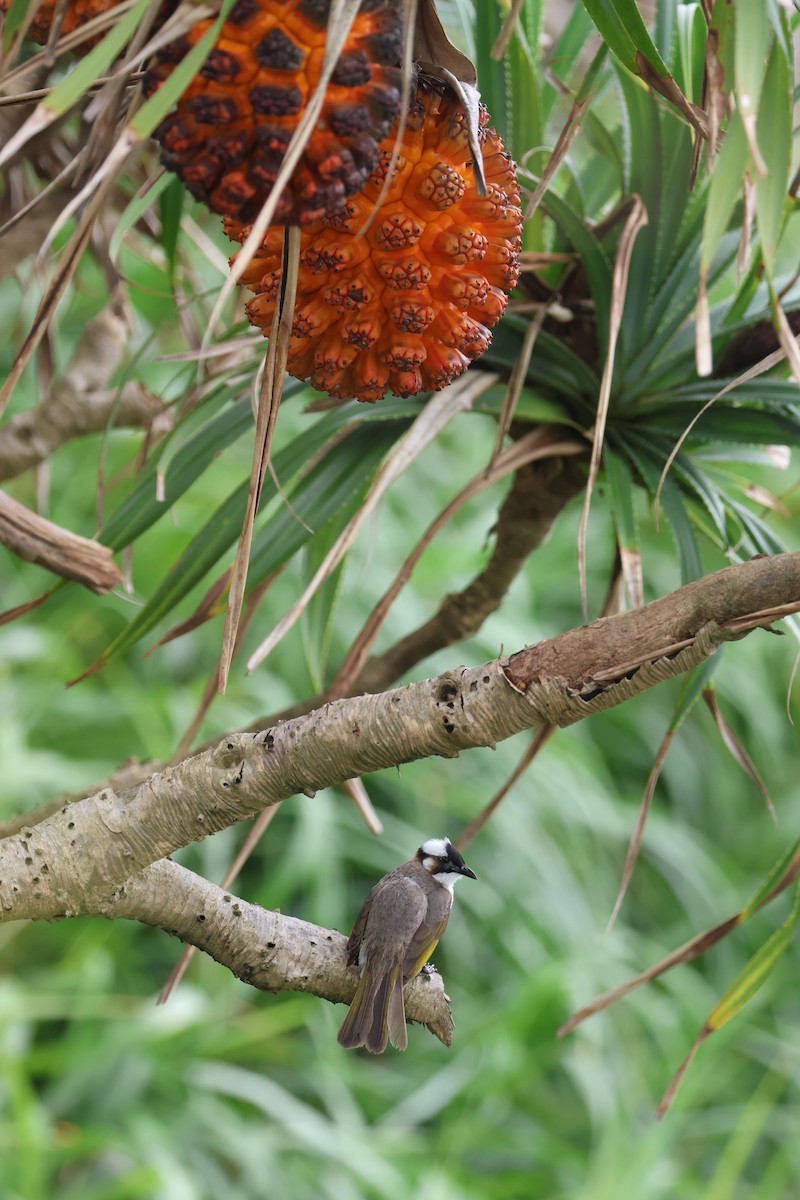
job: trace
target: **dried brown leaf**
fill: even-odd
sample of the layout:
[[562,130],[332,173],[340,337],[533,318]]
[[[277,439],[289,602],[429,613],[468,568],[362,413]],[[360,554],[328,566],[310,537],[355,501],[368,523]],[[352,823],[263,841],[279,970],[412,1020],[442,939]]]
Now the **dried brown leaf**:
[[777,824],[777,817],[773,802],[761,777],[752,759],[724,717],[717,703],[716,692],[712,684],[708,684],[703,692],[703,699],[711,713],[724,744],[735,761],[754,783],[761,796],[773,822]]
[[665,759],[674,739],[675,730],[668,730],[660,745],[650,773],[640,805],[637,821],[627,849],[619,891],[606,928],[607,933],[612,929],[627,891],[638,860],[642,841],[655,789],[662,770]]
[[245,591],[254,524],[269,460],[272,438],[278,413],[290,343],[299,267],[301,238],[299,228],[285,229],[282,276],[284,285],[275,308],[259,401],[250,484],[243,526],[232,571],[219,668],[218,686],[220,694],[224,694],[235,646],[240,612]]
[[361,778],[356,777],[343,782],[342,787],[354,804],[368,828],[374,835],[379,836],[383,833],[383,826],[373,806],[364,784]]

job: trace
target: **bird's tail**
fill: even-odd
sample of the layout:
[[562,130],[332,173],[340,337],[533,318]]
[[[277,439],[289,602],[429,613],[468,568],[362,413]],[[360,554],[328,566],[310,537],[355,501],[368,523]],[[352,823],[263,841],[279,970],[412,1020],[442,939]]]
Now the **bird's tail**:
[[364,1045],[373,1054],[383,1053],[389,1040],[399,1050],[407,1049],[407,1037],[401,971],[398,963],[385,974],[376,978],[369,967],[365,968],[347,1015],[339,1031],[338,1043],[346,1048],[356,1048]]

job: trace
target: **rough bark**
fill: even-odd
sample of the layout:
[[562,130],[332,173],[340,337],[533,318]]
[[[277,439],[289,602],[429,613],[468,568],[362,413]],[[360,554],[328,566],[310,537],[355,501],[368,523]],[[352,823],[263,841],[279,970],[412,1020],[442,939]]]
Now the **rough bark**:
[[[165,911],[171,916],[167,932],[203,950],[246,982],[269,993],[291,990],[309,993],[338,1004],[351,1002],[360,973],[346,964],[346,937],[336,930],[323,928],[244,901],[169,860],[161,860],[117,888],[109,897],[98,901],[91,915],[130,919],[163,928]],[[453,1023],[442,979],[436,972],[425,972],[410,983],[404,993],[407,1019],[422,1023],[447,1046],[451,1043]]]
[[64,578],[78,583],[98,594],[103,594],[122,583],[122,576],[114,561],[112,550],[94,540],[85,538],[61,527],[33,512],[0,490],[0,543],[25,561],[37,564]]
[[[719,647],[800,608],[800,552],[755,560],[726,569],[634,611],[605,618],[477,668],[463,668],[383,694],[338,701],[308,715],[259,732],[229,735],[217,746],[119,793],[106,789],[95,796],[69,804],[49,818],[0,841],[0,921],[94,914],[128,916],[157,925],[207,949],[238,973],[267,981],[259,949],[264,917],[254,911],[250,934],[239,941],[234,918],[219,918],[231,903],[214,886],[183,872],[175,889],[156,887],[158,880],[178,878],[173,864],[152,865],[176,849],[298,792],[308,793],[358,775],[430,755],[454,757],[463,749],[491,745],[525,728],[547,722],[563,726],[620,703],[701,663]],[[300,981],[287,963],[280,986],[296,987],[313,979],[315,992],[339,1000],[355,982],[339,974],[325,975],[332,944],[314,928],[299,922],[290,928],[301,940],[289,956],[303,962]],[[206,932],[196,902],[203,897],[215,906],[214,936]],[[420,1019],[436,1022],[421,992]]]
[[66,806],[47,820],[0,841],[0,897],[4,913],[20,917],[50,917],[85,908],[86,903],[165,855],[298,792],[311,793],[349,778],[430,755],[454,757],[463,749],[493,745],[521,730],[546,721],[563,726],[620,703],[663,680],[690,669],[722,644],[775,619],[778,605],[788,612],[800,607],[800,552],[755,560],[726,569],[634,611],[608,617],[476,668],[462,668],[379,695],[340,700],[299,718],[256,733],[231,734],[218,745],[117,794],[109,788]]

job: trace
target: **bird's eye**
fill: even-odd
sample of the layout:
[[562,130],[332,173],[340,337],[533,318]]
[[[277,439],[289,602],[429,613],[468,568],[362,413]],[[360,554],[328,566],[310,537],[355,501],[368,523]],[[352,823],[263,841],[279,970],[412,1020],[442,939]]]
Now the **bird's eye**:
[[444,855],[443,856],[439,856],[439,859],[440,863],[445,864],[449,862],[449,860],[448,856]]

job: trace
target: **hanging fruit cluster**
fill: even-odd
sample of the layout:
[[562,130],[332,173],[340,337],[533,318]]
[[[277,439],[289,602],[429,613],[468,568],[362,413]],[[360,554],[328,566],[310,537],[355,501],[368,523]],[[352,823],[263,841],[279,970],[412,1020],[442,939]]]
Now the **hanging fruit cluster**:
[[[466,116],[450,88],[421,75],[404,125],[400,119],[403,0],[363,0],[325,91],[323,106],[300,161],[283,190],[265,240],[243,272],[242,281],[255,295],[246,307],[251,322],[268,333],[279,289],[284,224],[302,226],[302,247],[288,371],[335,397],[376,401],[388,391],[405,396],[446,386],[485,351],[517,278],[522,218],[514,165],[482,109],[479,137],[488,192],[480,195],[473,174]],[[241,242],[274,186],[290,140],[321,78],[331,0],[236,0],[204,64],[156,133],[165,166],[177,173],[191,193],[225,218],[229,236]],[[213,23],[205,19],[154,56],[143,82],[147,95],[157,90]],[[66,0],[61,31],[70,32],[120,0]],[[47,41],[56,7],[54,0],[43,0],[28,31],[37,41]],[[160,10],[157,23],[165,19],[171,3]]]
[[[335,397],[375,401],[389,391],[402,396],[440,389],[462,373],[490,345],[490,330],[505,310],[507,294],[517,281],[521,214],[514,167],[483,110],[481,136],[487,195],[479,196],[472,171],[465,118],[451,92],[432,81],[421,80],[404,131],[389,135],[382,145],[380,163],[359,195],[352,197],[341,210],[304,229],[288,371]],[[282,231],[274,229],[246,268],[241,280],[256,294],[247,307],[248,318],[268,334],[280,285]],[[242,241],[249,231],[229,221],[225,223],[230,236]]]
[[[247,222],[257,214],[272,189],[291,137],[322,74],[330,0],[239,0],[232,9],[209,56],[171,114],[156,132],[165,166],[180,176],[190,192],[214,211]],[[274,219],[276,224],[308,224],[339,208],[347,197],[359,191],[378,161],[378,145],[398,115],[400,106],[402,15],[396,0],[363,0],[327,87],[322,110],[288,187],[283,192]],[[152,94],[213,23],[204,20],[158,55],[145,79],[145,93]]]

